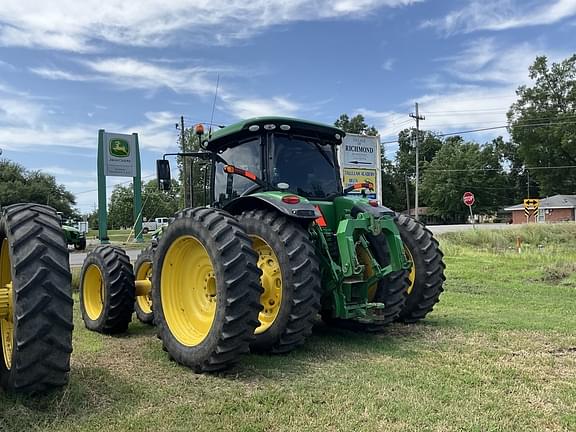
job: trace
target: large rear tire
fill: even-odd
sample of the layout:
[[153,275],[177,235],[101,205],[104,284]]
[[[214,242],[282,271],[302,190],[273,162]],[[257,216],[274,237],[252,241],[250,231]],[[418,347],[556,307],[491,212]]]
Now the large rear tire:
[[[154,250],[152,247],[148,247],[141,252],[134,265],[134,274],[136,280],[147,279],[151,281],[152,277],[152,267],[154,256]],[[134,307],[137,318],[143,323],[153,325],[154,323],[154,315],[152,307],[152,298],[151,293],[140,296],[136,296],[136,299]]]
[[255,332],[255,338],[251,345],[252,350],[276,353],[287,353],[300,346],[311,333],[315,318],[320,308],[321,286],[319,265],[313,244],[307,231],[299,224],[281,215],[276,211],[260,209],[248,211],[239,216],[239,220],[252,240],[253,247],[259,254],[258,266],[262,272],[261,283],[264,291],[261,297],[263,309],[259,316],[260,325]]
[[157,329],[164,348],[174,360],[199,372],[218,371],[229,367],[239,360],[240,355],[249,351],[249,344],[253,339],[261,307],[259,300],[262,290],[259,283],[260,272],[257,266],[257,255],[252,249],[250,239],[242,227],[231,215],[218,209],[204,208],[186,209],[177,214],[174,221],[166,228],[155,252],[152,296]]
[[80,238],[77,243],[74,244],[74,249],[77,250],[81,251],[85,250],[87,245],[87,241],[86,238]]
[[399,215],[397,222],[401,237],[404,243],[407,259],[412,262],[412,268],[409,274],[409,285],[407,290],[408,296],[406,303],[399,315],[398,322],[413,323],[422,319],[433,310],[434,306],[438,301],[443,289],[445,265],[443,261],[443,254],[440,249],[438,242],[433,236],[432,232],[422,224],[405,215]]
[[121,248],[108,245],[100,245],[90,252],[85,260],[81,271],[80,290],[80,303],[82,317],[86,327],[90,330],[105,334],[116,334],[126,331],[131,320],[134,309],[135,295],[135,287],[133,270],[128,256]]
[[55,211],[50,207],[34,204],[15,204],[2,209],[0,221],[0,384],[5,390],[26,393],[41,393],[66,384],[69,377],[73,323],[72,319],[73,307],[68,249]]

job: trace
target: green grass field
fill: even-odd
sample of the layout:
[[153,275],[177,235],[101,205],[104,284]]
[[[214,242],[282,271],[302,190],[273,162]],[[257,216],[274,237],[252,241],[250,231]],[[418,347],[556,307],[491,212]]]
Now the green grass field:
[[[142,243],[139,244],[134,242],[134,233],[130,230],[108,230],[108,236],[111,243],[114,244],[119,245],[125,248],[143,248]],[[90,230],[87,234],[87,239],[98,239],[98,230]],[[151,240],[151,233],[143,234],[144,245],[150,244]],[[90,250],[94,248],[92,244],[88,249]]]
[[[576,431],[576,226],[534,227],[530,231],[452,233],[444,235],[441,241],[446,253],[446,290],[434,312],[418,325],[393,325],[382,335],[364,335],[319,325],[305,346],[288,356],[247,355],[236,369],[221,375],[197,375],[169,360],[152,328],[134,321],[126,335],[111,338],[86,331],[77,312],[71,382],[65,390],[35,399],[0,395],[0,431],[443,431]],[[525,238],[523,254],[513,252],[517,235]]]

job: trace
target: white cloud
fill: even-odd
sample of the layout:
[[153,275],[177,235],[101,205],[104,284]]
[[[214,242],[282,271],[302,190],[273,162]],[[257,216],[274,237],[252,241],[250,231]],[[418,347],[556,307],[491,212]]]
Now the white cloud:
[[467,44],[461,52],[454,56],[443,59],[447,64],[446,71],[465,82],[485,82],[509,83],[517,86],[528,81],[528,69],[537,55],[547,54],[549,56],[555,56],[554,50],[546,50],[528,43],[524,43],[508,48],[498,44],[493,38],[482,38]]
[[[178,93],[186,93],[201,96],[212,96],[216,83],[211,81],[218,71],[232,72],[232,68],[223,68],[179,67],[167,64],[160,65],[129,58],[109,58],[92,61],[85,61],[81,64],[91,71],[85,74],[79,73],[72,73],[63,70],[43,67],[30,69],[32,72],[48,79],[59,80],[106,82],[124,89],[141,89],[149,91],[157,89],[166,88]],[[303,106],[282,96],[272,96],[268,98],[262,98],[242,95],[221,85],[218,90],[218,94],[224,105],[219,108],[228,112],[234,117],[243,118],[264,115],[295,115]],[[169,122],[174,123],[174,115]]]
[[440,30],[448,34],[465,33],[481,30],[497,31],[532,26],[554,24],[572,16],[576,15],[576,2],[572,0],[539,1],[501,0],[473,0],[462,9],[451,12],[445,18],[425,21],[422,25]]
[[246,118],[266,115],[279,116],[293,116],[302,108],[299,104],[282,97],[273,97],[269,99],[247,98],[226,97],[224,99],[226,103],[226,108],[231,111],[232,115],[238,118]]
[[386,59],[382,64],[382,69],[388,71],[392,71],[393,67],[396,62],[396,59],[392,58],[388,58],[390,59]]
[[79,52],[98,51],[103,43],[134,46],[163,46],[173,43],[205,42],[226,43],[232,40],[246,38],[267,28],[296,21],[306,21],[365,16],[382,7],[399,7],[408,5],[422,0],[253,0],[249,2],[242,0],[173,0],[168,4],[162,0],[143,0],[136,2],[127,2],[123,0],[85,0],[81,1],[55,0],[47,2],[34,2],[18,0],[3,0],[0,12],[0,44],[7,46],[17,46],[47,48]]
[[[385,141],[396,139],[399,131],[416,125],[407,115],[414,110],[414,102],[419,102],[421,112],[427,119],[420,123],[422,128],[444,133],[506,125],[507,121],[506,114],[510,106],[517,98],[515,92],[519,85],[531,83],[528,74],[528,69],[536,56],[544,52],[553,63],[566,57],[568,53],[532,46],[524,43],[507,47],[497,43],[491,38],[484,38],[465,45],[456,55],[438,60],[441,65],[442,73],[435,73],[421,80],[424,90],[418,95],[403,103],[398,110],[381,112],[364,108],[356,110],[365,116],[368,123],[374,123]],[[499,135],[506,135],[506,129],[498,129],[491,132],[486,132],[466,136],[472,139],[477,138],[480,142]]]

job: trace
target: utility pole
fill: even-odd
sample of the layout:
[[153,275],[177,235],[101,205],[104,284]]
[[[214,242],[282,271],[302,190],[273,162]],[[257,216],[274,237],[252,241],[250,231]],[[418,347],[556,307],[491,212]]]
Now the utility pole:
[[410,215],[410,201],[409,188],[408,177],[405,173],[405,181],[406,195],[407,213],[409,217]]
[[425,117],[419,114],[419,107],[417,101],[415,104],[415,112],[408,115],[416,120],[416,136],[415,143],[416,157],[416,161],[415,198],[415,218],[418,222],[419,218],[419,144],[419,124],[420,120],[425,120]]
[[[187,182],[188,184],[187,166],[187,162],[186,158],[182,158],[183,168],[183,181],[184,203],[184,207],[187,208],[189,207],[188,193],[188,189]],[[185,142],[185,133],[184,118],[182,115],[180,118],[180,131],[181,151],[186,153]]]

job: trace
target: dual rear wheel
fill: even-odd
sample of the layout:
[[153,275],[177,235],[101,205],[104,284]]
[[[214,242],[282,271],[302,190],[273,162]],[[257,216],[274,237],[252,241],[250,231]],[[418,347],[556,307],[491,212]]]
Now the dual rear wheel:
[[[145,250],[135,263],[133,274],[123,251],[110,246],[100,246],[86,258],[82,273],[81,286],[82,314],[87,328],[104,333],[115,333],[126,330],[134,307],[140,319],[149,317],[157,326],[158,335],[165,349],[173,359],[199,372],[221,370],[237,362],[241,354],[251,350],[265,352],[286,353],[301,345],[310,333],[320,305],[319,265],[306,229],[273,211],[256,210],[243,213],[237,219],[218,209],[196,208],[179,213],[163,234],[155,251]],[[149,277],[153,265],[151,298],[139,294],[139,289]]]

